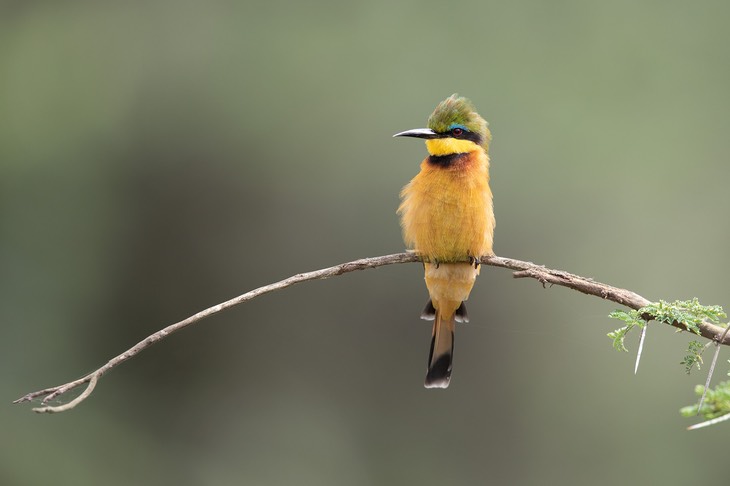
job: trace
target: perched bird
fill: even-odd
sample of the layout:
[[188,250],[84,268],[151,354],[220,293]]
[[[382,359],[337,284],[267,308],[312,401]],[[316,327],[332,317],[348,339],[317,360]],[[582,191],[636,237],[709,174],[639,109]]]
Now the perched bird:
[[491,136],[487,122],[477,113],[469,100],[455,94],[438,104],[428,120],[428,128],[415,129],[397,133],[393,137],[412,137],[424,139],[429,154],[420,165],[420,172],[401,190],[401,203],[398,209],[405,242],[424,260],[425,279],[430,298],[420,318],[434,321],[425,388],[446,388],[449,384],[452,368],[454,322],[468,322],[465,304],[479,272],[479,257],[493,254],[493,235],[495,224],[491,191],[489,185],[489,159],[487,154]]

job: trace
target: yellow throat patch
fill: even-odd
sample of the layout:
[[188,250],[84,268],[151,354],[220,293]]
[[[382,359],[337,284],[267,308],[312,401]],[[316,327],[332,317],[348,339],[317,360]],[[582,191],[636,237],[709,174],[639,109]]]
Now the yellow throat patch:
[[426,140],[427,149],[430,155],[437,156],[441,156],[459,153],[465,153],[470,152],[479,147],[477,144],[470,140],[463,140],[451,138],[440,138],[434,139]]

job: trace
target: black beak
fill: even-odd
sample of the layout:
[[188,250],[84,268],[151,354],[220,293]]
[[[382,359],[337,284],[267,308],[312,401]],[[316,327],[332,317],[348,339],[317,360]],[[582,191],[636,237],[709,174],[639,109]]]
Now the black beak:
[[432,139],[439,138],[438,134],[432,130],[428,128],[423,128],[419,129],[414,129],[401,132],[392,136],[395,137],[409,137],[425,139]]

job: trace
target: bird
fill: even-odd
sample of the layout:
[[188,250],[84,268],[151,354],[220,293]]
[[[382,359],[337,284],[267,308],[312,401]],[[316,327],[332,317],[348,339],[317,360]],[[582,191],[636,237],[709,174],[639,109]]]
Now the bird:
[[405,244],[422,259],[429,299],[421,315],[422,319],[434,321],[425,382],[425,388],[447,388],[451,379],[455,322],[469,322],[465,305],[480,270],[480,257],[493,255],[493,238],[495,223],[492,194],[489,183],[489,162],[488,151],[492,136],[488,124],[477,112],[469,99],[454,94],[438,104],[428,119],[427,127],[395,133],[394,137],[410,137],[424,139],[428,153],[420,165],[420,172],[401,190],[398,211]]

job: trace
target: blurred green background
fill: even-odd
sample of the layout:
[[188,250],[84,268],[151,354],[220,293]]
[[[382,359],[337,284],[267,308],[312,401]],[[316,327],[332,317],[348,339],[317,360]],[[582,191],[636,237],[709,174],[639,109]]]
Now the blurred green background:
[[[456,91],[471,98],[493,128],[492,181],[498,225],[495,246],[497,254],[541,263],[635,290],[650,299],[700,298],[703,303],[728,305],[728,177],[730,3],[724,2],[475,1],[471,2],[220,2],[3,2],[0,6],[0,369],[1,397],[0,483],[10,485],[65,484],[83,485],[174,484],[182,485],[723,484],[727,424],[689,433],[677,409],[694,401],[693,385],[704,381],[704,371],[687,377],[680,364],[689,337],[652,325],[638,377],[632,374],[637,335],[627,340],[632,354],[615,353],[605,333],[620,326],[606,315],[617,306],[559,288],[546,289],[501,269],[485,268],[469,303],[471,323],[457,329],[454,377],[446,393],[422,388],[431,326],[417,318],[427,296],[419,265],[400,265],[314,282],[270,294],[176,334],[108,374],[88,401],[70,413],[43,417],[10,402],[24,393],[79,377],[161,327],[248,290],[293,274],[367,256],[398,252],[403,248],[396,213],[399,190],[417,171],[426,149],[417,141],[391,139],[394,132],[423,126],[437,102]],[[716,377],[728,371],[724,355]]]

